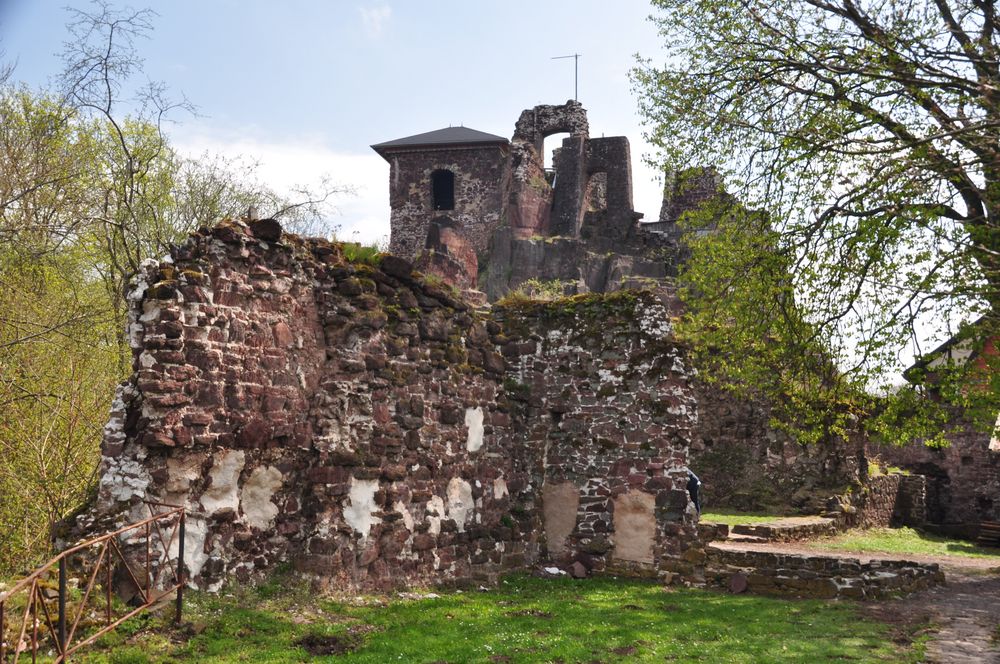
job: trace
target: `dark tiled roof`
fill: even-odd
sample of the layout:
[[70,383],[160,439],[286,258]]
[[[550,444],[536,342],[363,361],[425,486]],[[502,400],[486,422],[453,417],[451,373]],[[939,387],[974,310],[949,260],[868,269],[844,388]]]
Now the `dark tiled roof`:
[[508,144],[508,139],[495,135],[464,127],[449,127],[446,128],[393,140],[377,144],[371,146],[375,151],[381,154],[383,150],[396,148],[456,144]]

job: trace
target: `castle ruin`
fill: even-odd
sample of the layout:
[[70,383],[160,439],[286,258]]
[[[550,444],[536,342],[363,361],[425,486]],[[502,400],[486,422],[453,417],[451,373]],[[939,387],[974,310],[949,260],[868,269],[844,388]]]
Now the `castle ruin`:
[[[837,486],[857,482],[860,470],[852,449],[798,451],[769,430],[766,410],[734,403],[698,383],[685,346],[674,337],[671,319],[680,310],[669,278],[676,270],[680,244],[668,218],[645,226],[632,205],[629,145],[625,137],[590,138],[584,107],[574,102],[524,110],[510,140],[460,126],[373,145],[390,164],[392,254],[369,261],[348,258],[339,244],[285,234],[273,220],[228,221],[196,232],[161,261],[147,261],[128,297],[134,374],[119,389],[104,437],[98,503],[78,523],[90,531],[134,520],[148,500],[185,506],[189,511],[185,557],[194,585],[215,590],[228,578],[254,579],[284,561],[322,584],[383,589],[421,583],[460,584],[490,581],[505,571],[553,563],[580,575],[609,571],[704,581],[707,554],[686,485],[691,452],[704,456],[712,445],[745,446],[766,458],[776,476],[807,467]],[[497,299],[531,279],[556,282],[567,297],[550,302]],[[545,136],[568,131],[547,172],[541,156]],[[673,198],[664,208],[679,216],[683,200]]]

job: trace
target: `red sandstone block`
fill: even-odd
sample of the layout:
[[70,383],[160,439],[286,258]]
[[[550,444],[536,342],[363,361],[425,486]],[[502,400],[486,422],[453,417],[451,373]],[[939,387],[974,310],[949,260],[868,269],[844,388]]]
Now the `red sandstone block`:
[[191,397],[183,393],[176,393],[159,395],[155,394],[147,394],[145,398],[146,403],[158,408],[170,408],[191,403]]
[[173,447],[176,445],[176,441],[171,437],[162,433],[155,433],[151,431],[147,431],[142,437],[142,444],[149,447],[163,446],[166,447]]
[[[183,389],[183,384],[177,381],[169,380],[159,380],[140,377],[137,384],[140,391],[146,394],[169,394],[179,392]],[[149,372],[153,375],[157,375],[153,372]]]

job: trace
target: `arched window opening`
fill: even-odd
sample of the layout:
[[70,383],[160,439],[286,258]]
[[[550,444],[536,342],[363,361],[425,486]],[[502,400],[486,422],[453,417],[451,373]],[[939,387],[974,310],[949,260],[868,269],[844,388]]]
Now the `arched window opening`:
[[563,140],[572,136],[569,132],[558,132],[544,137],[541,157],[543,161],[543,167],[548,168],[554,167],[553,163],[555,152],[562,148]]
[[449,170],[438,170],[433,172],[431,177],[432,191],[432,210],[454,210],[454,173]]
[[572,136],[572,134],[565,132],[560,132],[543,137],[542,150],[541,155],[545,176],[550,185],[554,187],[557,177],[555,165],[556,158],[556,154],[562,147],[563,140]]

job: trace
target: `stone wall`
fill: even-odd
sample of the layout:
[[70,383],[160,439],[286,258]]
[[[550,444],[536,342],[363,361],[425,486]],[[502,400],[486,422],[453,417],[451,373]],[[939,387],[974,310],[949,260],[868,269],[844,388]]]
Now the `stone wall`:
[[579,562],[588,569],[636,569],[660,571],[664,560],[682,555],[695,538],[696,515],[685,488],[688,441],[698,413],[690,387],[691,373],[684,350],[673,340],[666,307],[653,294],[628,291],[609,296],[587,295],[553,303],[513,303],[501,307],[498,314],[511,341],[502,347],[510,366],[508,377],[512,398],[520,402],[528,427],[524,433],[528,447],[543,451],[541,474],[544,550],[553,561],[564,563]]
[[546,558],[587,571],[617,567],[658,571],[663,559],[680,554],[694,538],[693,513],[683,489],[687,444],[695,414],[684,350],[673,341],[664,306],[652,295],[632,292],[499,309],[495,317],[470,310],[453,292],[425,284],[406,261],[389,255],[375,265],[347,261],[338,244],[283,235],[274,221],[232,222],[199,231],[161,263],[147,262],[129,299],[135,374],[121,386],[105,436],[97,507],[79,522],[90,533],[140,518],[146,499],[188,507],[185,556],[194,584],[214,590],[228,577],[250,578],[288,560],[302,573],[341,587],[385,588],[412,584],[482,582]]
[[691,467],[702,481],[702,502],[707,508],[720,507],[744,510],[791,510],[806,514],[816,514],[827,510],[829,499],[861,486],[863,477],[864,450],[860,442],[845,443],[839,439],[823,441],[814,445],[802,445],[770,425],[770,411],[763,401],[738,399],[698,380],[695,384],[699,410],[699,419],[692,442]]
[[950,446],[941,448],[929,448],[919,442],[903,447],[882,447],[872,450],[883,462],[926,477],[926,518],[929,523],[936,524],[957,534],[972,537],[976,535],[979,523],[983,521],[1000,521],[1000,451],[990,449],[990,433],[975,429],[958,418],[947,436]]
[[709,546],[706,579],[708,585],[739,590],[744,588],[753,593],[817,598],[880,599],[924,589],[944,582],[944,576],[937,564],[922,564],[906,561],[871,561],[863,564],[858,559],[776,553],[767,551],[741,551]]
[[896,517],[901,488],[903,484],[903,475],[893,474],[867,478],[864,488],[856,494],[855,506],[857,510],[855,525],[865,528],[880,527],[887,527],[900,523]]
[[240,579],[289,559],[298,570],[337,584],[375,587],[488,577],[505,566],[522,564],[532,545],[510,508],[528,486],[519,443],[497,433],[508,426],[510,415],[502,387],[504,361],[495,351],[496,327],[469,313],[463,303],[414,279],[406,262],[387,258],[379,268],[345,261],[337,245],[287,236],[265,240],[236,222],[198,233],[173,253],[172,262],[146,265],[142,281],[129,297],[134,310],[130,337],[136,358],[135,375],[121,390],[105,441],[98,513],[133,520],[143,498],[189,507],[186,558],[195,584],[213,589],[231,574]]
[[[390,252],[412,261],[425,247],[430,223],[436,216],[445,216],[460,229],[465,238],[478,254],[487,249],[492,232],[500,225],[506,205],[505,196],[509,174],[507,150],[498,145],[461,148],[393,151],[386,156],[390,162],[390,181],[391,229]],[[434,211],[431,205],[431,174],[437,169],[446,169],[454,172],[454,210]]]

